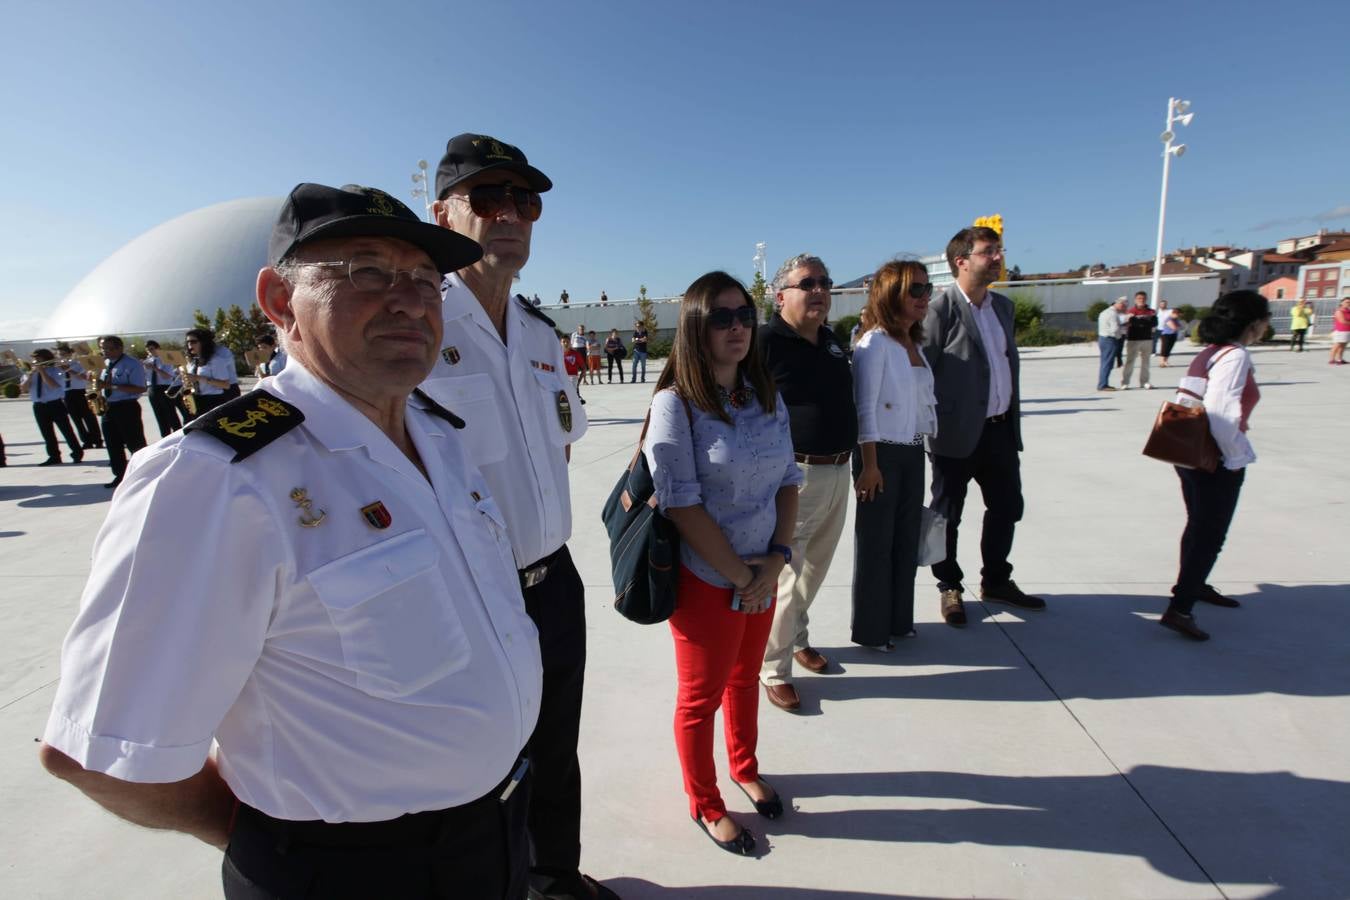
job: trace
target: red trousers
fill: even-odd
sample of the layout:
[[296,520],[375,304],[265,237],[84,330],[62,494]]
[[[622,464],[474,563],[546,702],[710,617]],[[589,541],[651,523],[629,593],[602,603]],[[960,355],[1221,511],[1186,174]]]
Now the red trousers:
[[676,611],[668,620],[674,641],[678,680],[678,691],[674,722],[675,739],[691,813],[715,822],[727,813],[718,788],[713,752],[716,709],[722,707],[731,778],[747,784],[758,780],[757,745],[758,677],[773,616],[772,605],[763,613],[747,614],[730,609],[733,589],[710,586],[682,565],[679,578]]

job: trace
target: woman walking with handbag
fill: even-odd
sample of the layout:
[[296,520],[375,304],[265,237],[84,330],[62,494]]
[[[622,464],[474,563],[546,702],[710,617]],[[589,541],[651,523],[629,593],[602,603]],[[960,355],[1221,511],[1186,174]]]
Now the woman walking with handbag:
[[914,593],[925,482],[923,435],[936,433],[934,379],[919,345],[932,291],[925,266],[915,260],[897,260],[886,263],[873,275],[861,321],[862,334],[853,353],[854,391],[859,420],[859,450],[852,461],[857,495],[851,637],[853,642],[885,653],[894,649],[892,638],[913,636]]
[[1271,316],[1268,301],[1255,291],[1236,291],[1219,297],[1208,316],[1200,321],[1197,334],[1206,346],[1192,362],[1186,376],[1179,381],[1179,402],[1186,401],[1185,395],[1202,397],[1210,431],[1221,455],[1215,472],[1176,466],[1188,519],[1181,538],[1179,571],[1170,602],[1159,623],[1197,641],[1208,640],[1210,634],[1200,629],[1191,610],[1198,601],[1231,608],[1239,606],[1239,601],[1223,596],[1206,582],[1222,548],[1235,511],[1247,466],[1257,459],[1246,435],[1250,415],[1260,396],[1247,346],[1263,336]]
[[715,713],[723,706],[730,775],[763,817],[775,818],[783,813],[781,798],[759,776],[757,754],[758,675],[772,619],[771,611],[779,573],[790,557],[801,473],[794,459],[787,414],[756,346],[756,307],[742,284],[724,272],[712,272],[697,279],[684,294],[672,353],[657,382],[644,449],[661,511],[673,522],[680,536],[681,559],[676,608],[669,621],[675,647],[679,688],[673,729],[693,820],[722,849],[745,856],[756,847],[753,835],[729,817],[717,785],[713,751]]

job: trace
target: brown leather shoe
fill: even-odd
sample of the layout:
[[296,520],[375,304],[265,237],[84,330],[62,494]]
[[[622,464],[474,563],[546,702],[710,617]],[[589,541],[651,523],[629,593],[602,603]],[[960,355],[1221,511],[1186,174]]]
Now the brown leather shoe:
[[1186,615],[1169,608],[1164,613],[1158,622],[1162,625],[1176,631],[1193,640],[1203,642],[1209,639],[1210,635],[1199,627],[1193,615]]
[[814,673],[819,674],[825,672],[829,664],[829,659],[813,648],[807,647],[794,653],[794,660],[804,668]]
[[798,710],[800,705],[800,698],[792,684],[778,684],[776,685],[764,685],[766,694],[770,703],[779,708],[789,712],[794,712]]
[[950,589],[941,591],[940,597],[941,612],[946,623],[955,627],[964,627],[967,622],[961,590]]

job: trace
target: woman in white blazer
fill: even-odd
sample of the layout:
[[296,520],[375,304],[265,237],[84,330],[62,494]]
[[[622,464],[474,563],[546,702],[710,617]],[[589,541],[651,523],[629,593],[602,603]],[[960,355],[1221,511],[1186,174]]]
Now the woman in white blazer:
[[859,452],[854,454],[853,467],[857,500],[851,634],[852,642],[884,652],[894,649],[893,638],[913,636],[914,585],[925,480],[923,436],[936,433],[933,375],[919,347],[932,289],[925,266],[914,260],[894,260],[883,265],[873,276],[861,321],[862,335],[853,354],[855,400],[859,418]]

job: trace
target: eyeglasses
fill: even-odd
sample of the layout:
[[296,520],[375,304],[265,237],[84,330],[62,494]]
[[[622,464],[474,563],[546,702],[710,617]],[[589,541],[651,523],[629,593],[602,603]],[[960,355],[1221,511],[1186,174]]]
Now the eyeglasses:
[[539,192],[529,188],[509,184],[483,185],[472,187],[467,195],[451,194],[447,199],[457,199],[468,203],[473,213],[481,218],[488,219],[497,217],[503,212],[509,199],[512,203],[518,217],[523,221],[534,222],[540,218],[542,211],[542,198]]
[[933,284],[930,282],[912,283],[908,289],[908,296],[914,299],[919,299],[931,297],[933,290]]
[[798,289],[808,293],[818,289],[825,291],[829,291],[832,287],[834,283],[829,277],[806,277],[796,284],[785,285],[783,289]]
[[995,247],[993,248],[988,248],[982,251],[969,253],[968,256],[976,256],[986,258],[1002,258],[1005,252],[1003,247]]
[[722,307],[711,310],[706,317],[708,325],[711,329],[722,331],[730,329],[733,324],[737,322],[747,329],[755,325],[757,318],[757,312],[754,306],[744,305],[734,309]]
[[199,341],[195,339],[188,339],[184,342],[188,346],[198,345]]
[[389,261],[376,256],[366,255],[356,255],[349,260],[329,261],[303,261],[298,265],[337,269],[343,272],[353,288],[362,293],[382,293],[391,290],[398,281],[400,276],[406,274],[423,303],[440,302],[442,275],[434,268],[427,266],[416,266],[408,270],[400,270],[392,266]]

